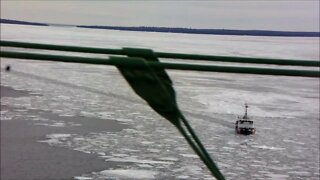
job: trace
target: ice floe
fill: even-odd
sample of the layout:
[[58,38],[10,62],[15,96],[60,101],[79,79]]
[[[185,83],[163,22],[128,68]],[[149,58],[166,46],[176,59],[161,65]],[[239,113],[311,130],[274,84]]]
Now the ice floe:
[[71,134],[50,134],[46,135],[47,140],[41,140],[37,142],[41,142],[48,143],[50,145],[55,145],[64,143],[62,142],[65,141],[73,135]]
[[159,161],[151,160],[139,159],[136,157],[128,157],[120,158],[115,157],[111,158],[105,160],[107,161],[122,162],[130,162],[134,163],[147,164],[172,164],[172,162],[170,161]]
[[116,169],[112,170],[105,170],[98,173],[107,177],[114,178],[121,178],[138,179],[155,179],[158,172],[156,171],[148,170],[130,169]]

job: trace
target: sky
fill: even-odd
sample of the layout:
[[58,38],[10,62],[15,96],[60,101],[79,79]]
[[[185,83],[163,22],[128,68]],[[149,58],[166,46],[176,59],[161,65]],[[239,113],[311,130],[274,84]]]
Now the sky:
[[187,1],[181,0],[177,1],[149,0],[140,1],[128,0],[109,1],[95,0],[5,0],[1,0],[1,18],[39,22],[61,24],[84,25],[136,26],[176,27],[193,28],[232,29],[263,30],[302,31],[319,31],[319,0],[227,0]]

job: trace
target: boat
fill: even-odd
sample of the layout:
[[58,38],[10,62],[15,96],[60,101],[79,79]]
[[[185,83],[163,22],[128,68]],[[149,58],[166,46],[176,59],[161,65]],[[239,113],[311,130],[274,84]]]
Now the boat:
[[239,116],[235,124],[235,129],[236,133],[246,135],[255,134],[256,130],[255,126],[254,128],[253,120],[250,119],[247,112],[248,106],[249,105],[245,104],[245,113],[243,117]]

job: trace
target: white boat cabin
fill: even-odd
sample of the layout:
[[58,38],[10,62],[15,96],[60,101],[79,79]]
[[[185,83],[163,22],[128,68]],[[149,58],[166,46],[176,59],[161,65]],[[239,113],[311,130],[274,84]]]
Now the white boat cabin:
[[248,120],[240,119],[236,122],[238,124],[236,124],[238,128],[254,128],[254,125],[252,120]]

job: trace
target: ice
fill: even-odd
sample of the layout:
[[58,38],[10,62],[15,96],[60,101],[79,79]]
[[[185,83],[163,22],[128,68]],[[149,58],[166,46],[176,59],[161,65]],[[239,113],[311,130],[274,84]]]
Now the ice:
[[130,119],[120,118],[115,119],[120,122],[132,122],[132,120]]
[[146,141],[142,141],[141,144],[149,145],[150,144],[154,144],[154,142]]
[[0,119],[1,121],[12,120],[13,117],[17,115],[15,115],[6,110],[1,110],[0,113]]
[[112,154],[112,156],[117,157],[127,157],[129,155],[127,154]]
[[306,143],[300,142],[296,142],[298,141],[287,139],[285,139],[282,141],[296,144],[303,145]]
[[41,142],[48,143],[50,145],[55,145],[64,143],[62,142],[65,141],[73,135],[71,134],[50,134],[45,136],[47,137],[45,138],[49,138],[46,140],[41,140],[37,142]]
[[[193,97],[198,101],[207,105],[206,111],[218,113],[231,114],[243,114],[243,104],[247,103],[256,105],[249,108],[249,112],[251,116],[274,117],[292,117],[300,115],[302,111],[306,114],[316,112],[319,108],[317,101],[317,99],[313,99],[296,97],[293,98],[292,96],[284,93],[279,93],[257,92],[247,91],[236,89],[228,89],[228,91],[224,88],[208,88],[203,92],[199,92],[197,96]],[[284,107],[277,107],[277,112],[275,109],[271,109],[273,104],[279,104],[278,101],[283,101],[287,102]],[[215,93],[208,95],[210,91]],[[265,108],[270,105],[270,108]]]
[[[80,179],[133,179],[132,174],[141,174],[142,178],[149,179],[210,179],[210,173],[172,124],[157,114],[142,100],[135,94],[115,67],[66,63],[40,62],[1,58],[1,68],[10,63],[12,70],[9,74],[1,70],[1,84],[18,89],[31,91],[42,95],[16,98],[1,96],[1,104],[20,109],[16,111],[1,111],[1,120],[13,120],[17,119],[30,120],[35,124],[58,127],[54,128],[60,130],[82,124],[60,120],[46,119],[40,116],[36,111],[49,111],[60,116],[75,116],[98,118],[107,121],[112,119],[129,127],[116,132],[91,132],[79,134],[49,134],[41,141],[53,146],[63,147],[97,156],[109,162],[119,164],[116,169],[108,169],[103,173],[93,172],[76,177]],[[227,179],[318,179],[319,175],[319,79],[312,78],[275,76],[168,70],[177,94],[178,105]],[[151,48],[158,51],[234,56],[319,60],[319,38],[224,36],[216,36],[185,34],[169,34],[69,28],[21,26],[1,24],[1,39],[53,44],[115,48],[130,47]],[[249,104],[249,116],[254,119],[257,133],[251,136],[241,136],[234,133],[234,124],[236,117],[244,114],[244,102]],[[97,55],[78,53],[51,52],[54,54],[99,57],[108,58],[108,55]],[[194,61],[159,59],[168,63],[174,61],[195,63]],[[228,65],[225,63],[209,63],[216,65]],[[235,66],[245,66],[249,65],[236,63]],[[34,52],[35,50],[26,49],[21,51]],[[28,115],[29,110],[35,113]],[[2,48],[8,51],[12,48]],[[69,36],[56,36],[59,34]]]
[[98,152],[97,154],[101,156],[102,157],[106,155],[104,152]]
[[159,153],[161,151],[158,149],[146,149],[150,152],[155,153]]
[[94,178],[89,177],[77,176],[75,176],[74,179],[77,180],[91,180]]
[[107,177],[122,178],[145,179],[155,179],[155,178],[158,173],[157,171],[146,170],[130,169],[116,169],[114,170],[106,170],[99,172],[101,174]]
[[[260,37],[240,36],[198,35],[194,34],[156,33],[135,32],[125,31],[99,30],[90,29],[49,27],[25,26],[21,26],[1,24],[1,35],[3,40],[7,39],[34,42],[54,44],[61,44],[115,48],[124,47],[130,47],[151,48],[157,51],[184,52],[203,54],[224,55],[245,56],[266,57],[270,58],[311,59],[318,60],[319,54],[318,44],[319,38],[297,37]],[[55,34],[69,34],[68,38],[63,38]],[[23,34],[18,32],[29,32]],[[79,44],[79,38],[82,42]]]
[[138,164],[138,167],[145,168],[152,168],[155,167],[149,164]]
[[58,127],[64,127],[67,125],[63,122],[56,122],[51,125],[49,126]]
[[276,179],[277,180],[285,180],[290,179],[288,175],[278,174],[268,174],[268,175],[270,178],[270,180]]
[[286,148],[276,147],[263,145],[261,146],[256,146],[254,145],[251,147],[256,148],[262,149],[275,150],[283,150]]
[[190,177],[189,176],[181,175],[176,177],[178,178],[176,179],[189,179]]
[[187,171],[194,175],[201,174],[201,167],[193,165],[189,165],[184,167],[186,170]]
[[310,173],[305,171],[291,171],[287,173],[293,175],[298,176],[302,176],[302,177],[306,176],[310,176]]
[[166,161],[162,161],[146,160],[142,160],[135,157],[118,158],[115,157],[111,158],[105,160],[107,161],[122,162],[131,162],[143,164],[172,164],[172,162]]
[[198,158],[198,156],[194,154],[180,154],[181,156],[189,158]]
[[159,158],[159,160],[168,161],[177,161],[180,159],[173,157],[161,157],[163,158]]

